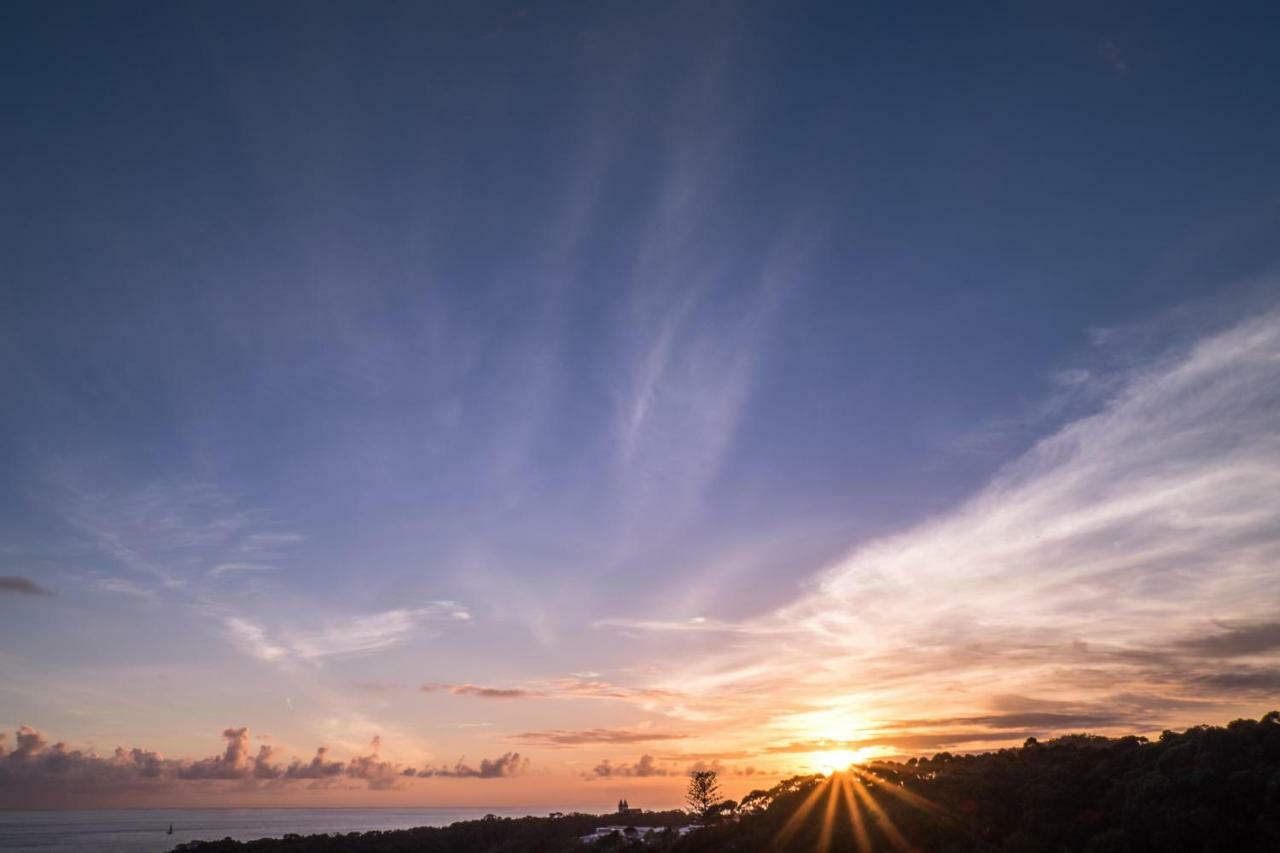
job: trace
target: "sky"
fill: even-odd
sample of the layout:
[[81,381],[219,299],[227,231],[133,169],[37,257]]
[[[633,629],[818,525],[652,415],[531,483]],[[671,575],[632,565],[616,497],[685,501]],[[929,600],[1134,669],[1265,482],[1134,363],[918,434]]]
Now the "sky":
[[13,805],[500,805],[545,808],[677,805],[690,768],[717,768],[731,796],[842,760],[984,750],[1069,732],[1146,735],[1280,708],[1280,137],[1278,20],[1268,4],[1168,8],[1166,4],[611,3],[10,3],[0,10],[0,176],[0,798]]

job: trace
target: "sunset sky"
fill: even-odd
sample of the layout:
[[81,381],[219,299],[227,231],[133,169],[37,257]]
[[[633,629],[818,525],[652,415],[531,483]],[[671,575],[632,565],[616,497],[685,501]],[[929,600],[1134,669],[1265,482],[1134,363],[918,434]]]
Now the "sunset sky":
[[731,795],[844,760],[989,749],[1067,732],[1145,733],[1259,715],[1280,705],[1280,61],[1270,3],[1189,14],[1161,7],[837,3],[173,3],[6,3],[0,13],[3,181],[0,200],[0,805],[509,805],[547,808],[676,805],[690,767],[716,767]]

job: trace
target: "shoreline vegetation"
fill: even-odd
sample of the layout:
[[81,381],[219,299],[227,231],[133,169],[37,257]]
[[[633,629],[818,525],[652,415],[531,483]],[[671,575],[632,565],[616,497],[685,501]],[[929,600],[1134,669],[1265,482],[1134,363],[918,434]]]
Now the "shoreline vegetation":
[[1258,720],[1241,719],[1222,726],[1197,726],[1182,732],[1165,731],[1156,739],[1073,734],[1042,742],[1030,737],[1021,747],[968,755],[941,754],[899,762],[879,761],[828,775],[795,776],[747,795],[739,802],[708,795],[708,778],[690,779],[690,810],[597,815],[571,814],[517,818],[488,817],[447,826],[333,835],[289,835],[278,839],[199,841],[179,845],[170,853],[328,853],[335,850],[356,853],[556,853],[587,850],[645,850],[690,853],[773,851],[872,851],[909,850],[966,853],[972,851],[1120,853],[1147,851],[1280,851],[1280,712],[1272,711]]

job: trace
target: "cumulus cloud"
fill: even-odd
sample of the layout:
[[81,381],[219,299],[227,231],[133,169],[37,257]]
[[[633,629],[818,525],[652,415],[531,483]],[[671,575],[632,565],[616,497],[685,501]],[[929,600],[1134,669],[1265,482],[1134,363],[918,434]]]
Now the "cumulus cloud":
[[228,742],[222,755],[191,762],[179,767],[177,777],[183,779],[239,780],[253,778],[275,778],[279,773],[267,763],[260,771],[258,764],[259,757],[270,759],[271,751],[264,747],[256,757],[250,755],[249,732],[247,727],[225,729],[222,735]]
[[346,768],[346,777],[364,780],[372,790],[386,790],[403,786],[407,775],[404,768],[392,762],[382,760],[379,755],[381,747],[381,737],[375,735],[370,744],[371,754],[364,756],[357,756],[349,761]]
[[598,778],[625,777],[646,777],[679,775],[680,771],[674,768],[660,766],[652,755],[644,754],[634,763],[613,764],[609,759],[604,759],[592,769],[592,775]]
[[492,759],[482,759],[478,768],[467,764],[461,758],[453,767],[427,767],[415,772],[418,777],[446,777],[492,779],[511,777],[521,775],[527,771],[530,761],[516,752],[509,752]]
[[669,760],[664,764],[650,754],[643,754],[633,763],[614,763],[607,758],[602,760],[588,773],[581,774],[584,779],[605,779],[619,777],[637,778],[685,776],[694,771],[713,771],[721,775],[751,776],[757,774],[756,767],[750,766],[741,768],[724,765],[718,757],[701,758],[686,764],[682,764],[675,760]]
[[331,759],[328,748],[320,747],[309,761],[294,760],[286,766],[278,762],[279,750],[264,744],[252,753],[248,727],[230,727],[222,733],[225,743],[222,753],[202,759],[170,759],[150,750],[118,748],[106,755],[73,748],[61,742],[51,744],[43,733],[25,725],[15,732],[13,749],[6,749],[7,737],[0,733],[0,796],[9,802],[38,806],[64,806],[69,802],[95,802],[123,792],[159,792],[178,784],[209,786],[235,791],[276,788],[294,784],[322,788],[348,784],[374,790],[388,790],[409,784],[413,777],[500,779],[525,773],[530,761],[514,751],[472,766],[460,760],[453,766],[416,770],[381,757],[381,737],[374,737],[368,754],[355,756],[346,761]]
[[316,753],[307,764],[296,760],[290,764],[284,774],[284,778],[291,779],[324,780],[340,776],[344,772],[345,764],[340,761],[331,761],[327,759],[328,747],[317,747]]
[[53,596],[52,592],[44,588],[27,578],[15,576],[0,577],[0,595]]

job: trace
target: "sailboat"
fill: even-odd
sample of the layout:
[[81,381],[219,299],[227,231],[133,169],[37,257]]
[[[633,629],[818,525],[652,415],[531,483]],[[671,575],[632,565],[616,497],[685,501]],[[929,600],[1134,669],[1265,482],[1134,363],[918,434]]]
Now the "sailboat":
[[174,833],[174,829],[172,824],[170,824],[168,828],[167,833],[168,835],[172,835]]

